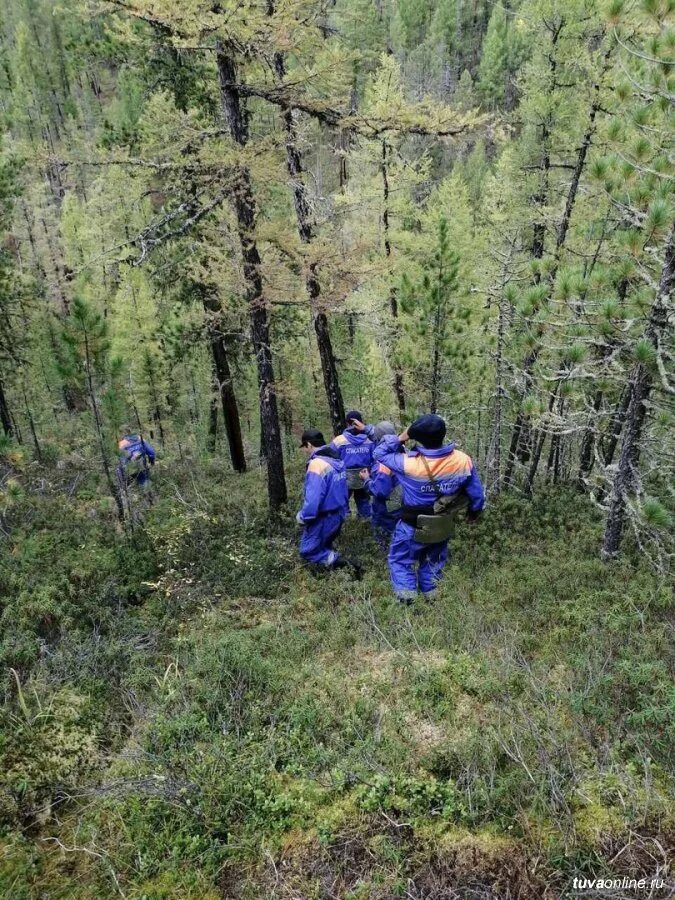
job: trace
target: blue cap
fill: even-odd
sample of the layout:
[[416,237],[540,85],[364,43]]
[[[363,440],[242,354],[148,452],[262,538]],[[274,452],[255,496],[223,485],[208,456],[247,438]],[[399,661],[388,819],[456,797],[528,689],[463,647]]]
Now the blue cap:
[[407,429],[409,437],[425,445],[427,441],[433,444],[440,446],[445,438],[446,432],[446,426],[444,421],[440,416],[433,414],[428,414],[420,417],[413,422],[411,426]]

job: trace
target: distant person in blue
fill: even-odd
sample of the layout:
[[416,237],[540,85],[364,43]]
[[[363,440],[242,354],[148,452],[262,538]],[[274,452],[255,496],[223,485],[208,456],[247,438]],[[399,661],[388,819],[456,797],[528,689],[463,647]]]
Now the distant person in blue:
[[303,432],[300,445],[308,458],[304,484],[304,503],[295,520],[303,527],[299,551],[304,562],[328,569],[351,567],[356,572],[358,566],[342,557],[334,548],[333,544],[340,532],[348,511],[348,493],[345,467],[338,452],[325,442],[323,434],[316,429],[309,429]]
[[374,443],[368,435],[364,432],[365,427],[362,414],[356,410],[349,410],[345,418],[347,427],[342,433],[334,438],[330,445],[340,456],[346,467],[349,496],[354,498],[358,517],[367,520],[371,518],[371,508],[370,497],[360,478],[360,471],[364,468],[371,469]]
[[[419,590],[426,599],[433,597],[447,559],[452,516],[442,513],[443,504],[453,498],[467,502],[467,520],[475,521],[485,505],[485,492],[471,457],[456,448],[454,443],[444,444],[446,429],[444,420],[436,415],[426,415],[419,418],[405,431],[398,436],[385,435],[374,450],[374,461],[383,464],[395,474],[402,488],[403,503],[400,521],[396,524],[389,551],[388,560],[392,585],[399,603],[412,604]],[[406,452],[404,445],[409,439],[417,442],[413,450]],[[366,426],[357,426],[357,430],[364,430]],[[438,539],[430,540],[436,534]]]
[[119,461],[117,469],[118,477],[125,488],[133,484],[147,490],[150,486],[150,467],[155,465],[156,453],[153,447],[138,434],[129,434],[121,438],[118,443],[119,453]]
[[[401,515],[402,492],[396,475],[383,463],[374,461],[370,469],[365,468],[361,470],[360,474],[364,487],[372,498],[372,523],[374,536],[381,549],[386,551],[397,523]],[[364,431],[376,445],[387,435],[397,435],[398,431],[391,422],[383,420],[374,426],[367,425]]]

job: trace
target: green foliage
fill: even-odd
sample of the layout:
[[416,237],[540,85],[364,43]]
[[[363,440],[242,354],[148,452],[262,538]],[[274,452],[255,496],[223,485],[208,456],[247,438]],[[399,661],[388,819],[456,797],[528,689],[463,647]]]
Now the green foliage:
[[[632,5],[528,0],[506,6],[459,0],[250,5],[237,17],[211,4],[104,5],[95,14],[84,0],[16,0],[0,13],[0,81],[3,134],[0,174],[0,655],[6,684],[0,716],[0,893],[4,897],[73,896],[214,900],[226,896],[434,896],[449,885],[460,895],[542,897],[566,892],[570,874],[652,866],[651,838],[671,836],[675,718],[668,626],[672,602],[666,567],[672,556],[672,415],[668,408],[670,318],[654,303],[667,266],[673,215],[673,45],[669,0]],[[296,435],[309,424],[327,428],[326,360],[332,352],[344,401],[376,419],[405,419],[437,407],[492,488],[487,516],[470,529],[460,525],[437,601],[404,610],[392,604],[386,567],[364,522],[347,521],[340,546],[367,564],[364,580],[317,576],[299,566],[293,516],[302,478]],[[159,450],[151,491],[140,498],[131,486],[123,525],[114,456],[120,430],[141,430]],[[266,500],[260,401],[276,398],[292,501],[270,521]],[[621,434],[610,467],[607,455],[628,385],[645,386],[644,420]],[[623,557],[604,563],[598,556],[607,505],[624,525]],[[248,473],[235,476],[227,458],[237,409]],[[250,348],[252,326],[271,353],[275,383],[260,386],[265,361]],[[247,137],[229,133],[238,99]],[[316,344],[325,311],[331,343]]]
[[424,257],[421,280],[416,283],[411,282],[407,275],[403,276],[400,290],[401,306],[408,316],[405,326],[412,339],[410,346],[423,347],[428,361],[420,373],[423,364],[418,363],[417,379],[429,388],[429,404],[432,410],[437,410],[441,399],[442,383],[452,382],[449,372],[464,365],[465,353],[461,340],[456,335],[461,335],[471,314],[470,308],[462,303],[459,278],[460,256],[450,245],[447,219],[441,214],[436,225],[434,249]]
[[494,7],[489,23],[487,32],[482,50],[479,74],[479,90],[484,101],[489,108],[495,108],[503,103],[506,92],[506,85],[509,63],[508,24],[507,15],[503,7],[498,5]]

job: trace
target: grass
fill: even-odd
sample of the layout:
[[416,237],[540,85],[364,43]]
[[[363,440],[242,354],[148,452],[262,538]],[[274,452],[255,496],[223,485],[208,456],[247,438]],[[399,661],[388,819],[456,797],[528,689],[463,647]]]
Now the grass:
[[574,874],[659,874],[668,861],[673,835],[671,755],[675,731],[670,598],[666,587],[633,554],[610,566],[596,558],[601,528],[592,507],[575,493],[548,490],[532,502],[505,497],[472,529],[461,529],[438,601],[403,610],[392,602],[383,561],[362,522],[348,521],[342,544],[369,565],[360,584],[341,574],[320,579],[298,566],[291,517],[270,528],[259,500],[260,475],[233,478],[214,462],[197,477],[178,469],[158,480],[158,501],[130,542],[115,532],[107,511],[93,506],[91,485],[65,499],[58,480],[38,494],[38,472],[22,472],[23,494],[10,513],[11,542],[0,567],[5,593],[2,657],[9,674],[2,717],[0,893],[6,897],[250,898],[390,898],[463,896],[564,896]]

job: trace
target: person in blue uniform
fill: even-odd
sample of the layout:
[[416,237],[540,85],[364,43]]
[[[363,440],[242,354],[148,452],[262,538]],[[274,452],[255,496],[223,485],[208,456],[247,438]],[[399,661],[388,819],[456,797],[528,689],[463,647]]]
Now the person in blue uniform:
[[[372,498],[372,523],[374,537],[380,548],[386,552],[392,535],[401,514],[401,491],[397,477],[384,463],[374,462],[370,469],[362,468],[360,475],[366,490]],[[384,420],[373,426],[366,425],[365,432],[376,445],[387,435],[395,435],[399,432],[391,422]]]
[[117,471],[118,477],[125,487],[134,484],[141,488],[147,489],[150,485],[150,467],[154,466],[156,458],[156,453],[152,445],[137,434],[130,434],[122,437],[118,442],[119,460]]
[[338,452],[326,444],[323,434],[316,429],[309,429],[303,432],[300,446],[308,457],[304,485],[304,502],[295,519],[303,527],[299,549],[300,555],[305,562],[329,569],[334,569],[352,565],[334,549],[333,545],[340,532],[348,510],[348,493],[345,466]]
[[[426,598],[432,598],[441,578],[448,554],[448,538],[431,544],[415,540],[418,526],[418,515],[434,515],[434,506],[439,496],[444,497],[465,494],[468,502],[467,520],[475,521],[485,505],[485,492],[471,457],[456,448],[453,442],[445,444],[446,426],[442,418],[436,415],[426,415],[417,419],[408,429],[398,436],[386,435],[374,450],[374,461],[384,464],[395,474],[402,488],[403,500],[401,520],[396,524],[389,551],[388,560],[392,587],[399,602],[411,604],[419,592]],[[415,448],[407,453],[403,445],[409,440],[417,441]]]
[[345,464],[350,497],[354,498],[358,517],[367,520],[371,518],[371,508],[370,497],[367,490],[363,487],[359,472],[364,468],[371,469],[374,443],[371,438],[364,431],[365,427],[362,414],[356,410],[349,410],[345,416],[347,426],[343,432],[335,437],[329,446],[339,454],[341,459]]

